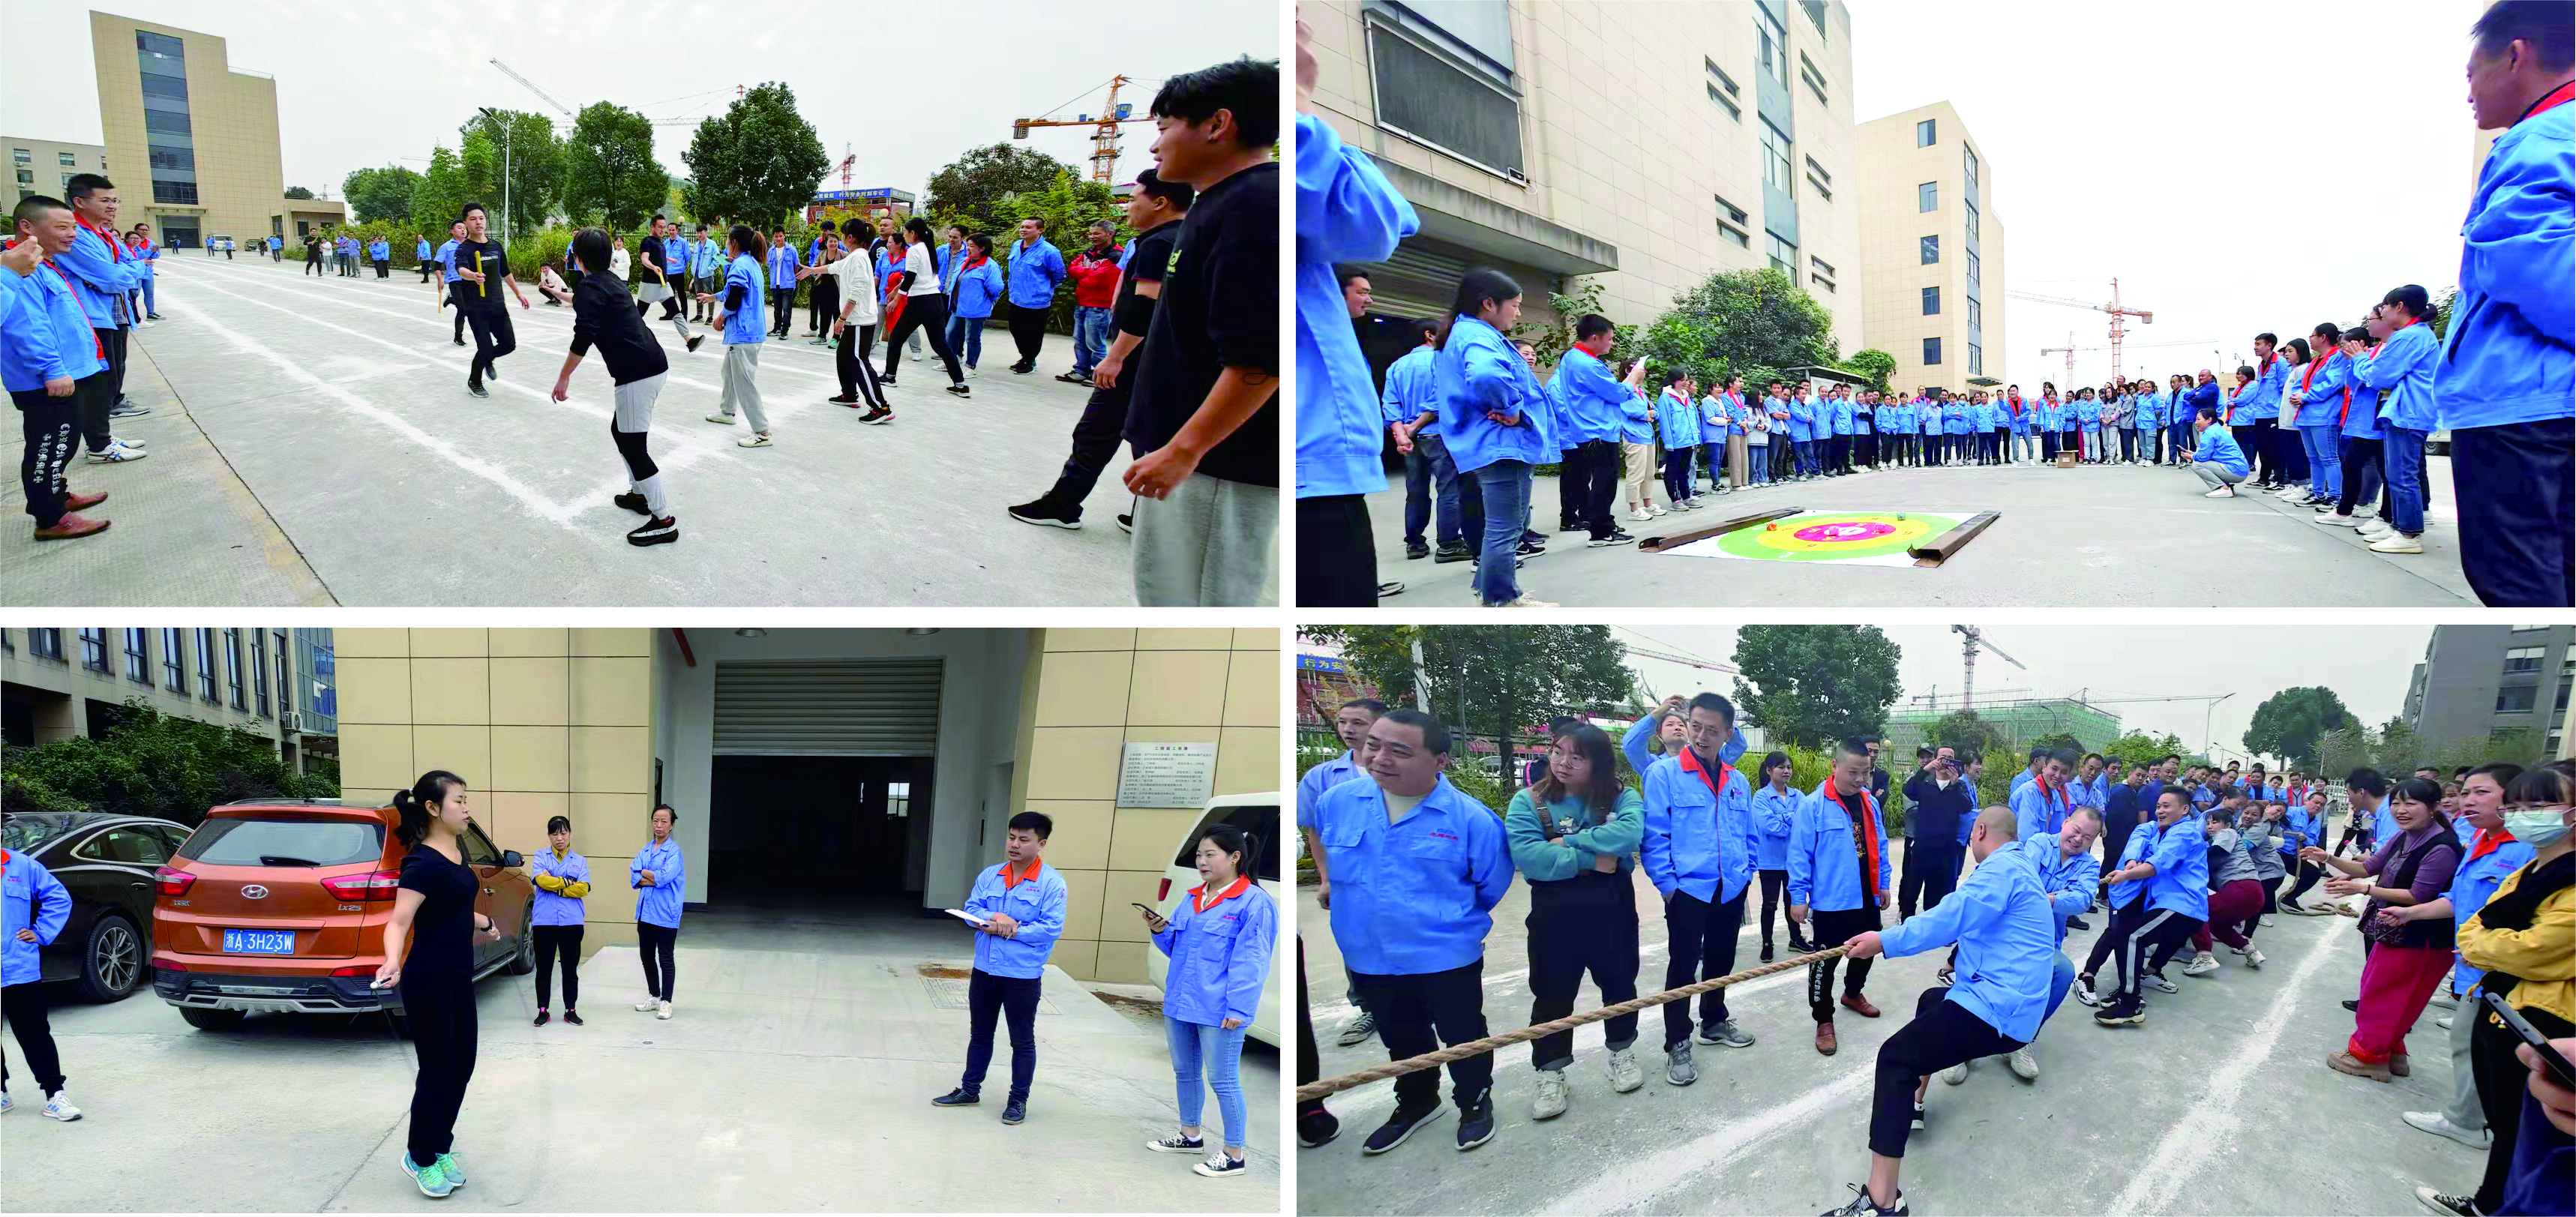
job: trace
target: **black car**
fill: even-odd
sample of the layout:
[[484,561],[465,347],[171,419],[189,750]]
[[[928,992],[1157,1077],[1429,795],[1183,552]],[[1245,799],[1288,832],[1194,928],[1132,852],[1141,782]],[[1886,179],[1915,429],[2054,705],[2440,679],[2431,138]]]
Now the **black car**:
[[147,982],[152,920],[157,892],[156,870],[174,855],[191,830],[183,824],[156,818],[98,812],[13,814],[0,824],[0,847],[33,857],[61,882],[73,900],[65,930],[39,954],[42,981],[75,981],[82,996],[97,1003],[124,999]]

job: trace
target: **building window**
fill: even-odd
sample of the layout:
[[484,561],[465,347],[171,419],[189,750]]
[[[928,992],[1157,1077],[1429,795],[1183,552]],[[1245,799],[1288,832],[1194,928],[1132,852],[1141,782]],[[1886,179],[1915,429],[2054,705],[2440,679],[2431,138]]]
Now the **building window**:
[[1936,119],[1919,120],[1916,126],[1916,144],[1918,148],[1932,146],[1936,141]]
[[147,132],[184,135],[193,133],[189,114],[148,108],[145,112],[145,124]]
[[908,818],[909,804],[909,782],[894,782],[888,784],[886,790],[886,815],[890,818]]
[[2536,705],[2537,686],[2523,685],[2499,689],[2495,705],[2495,713],[2500,714],[2530,713]]
[[1980,239],[1980,216],[1979,209],[1973,201],[1962,201],[1966,219],[1966,230],[1969,241],[1973,243]]
[[1978,157],[1963,143],[1963,162],[1966,188],[1971,195],[1977,192],[1979,169]]
[[32,155],[29,149],[21,148],[14,148],[12,160],[17,164],[28,164],[32,162]]
[[1771,266],[1785,272],[1793,286],[1798,280],[1797,247],[1783,240],[1775,234],[1766,234],[1768,243],[1767,250]]
[[1705,71],[1713,82],[1708,84],[1708,92],[1711,100],[1727,111],[1729,117],[1741,123],[1740,96],[1740,88],[1732,78],[1715,64],[1713,59],[1704,56]]
[[185,649],[184,630],[165,628],[162,632],[162,660],[165,688],[184,697],[187,691],[185,672]]
[[[1484,18],[1475,39],[1411,16],[1400,33],[1391,19],[1373,18],[1367,25],[1379,125],[1514,180],[1525,180],[1518,98],[1506,91],[1511,78],[1508,12],[1500,2],[1487,6],[1452,6],[1471,18]],[[1452,56],[1437,54],[1427,45],[1438,40],[1454,43]],[[1461,63],[1475,63],[1485,70],[1472,71]]]
[[1966,279],[1969,292],[1973,295],[1981,291],[1981,257],[1976,251],[1971,250],[1966,253]]
[[196,641],[199,694],[201,699],[207,703],[220,705],[218,662],[216,656],[215,630],[211,628],[198,628]]
[[1749,248],[1748,215],[1746,211],[1720,196],[1713,196],[1718,207],[1717,226],[1722,236],[1740,248]]
[[1798,54],[1801,80],[1807,85],[1820,103],[1830,103],[1821,71],[1803,51]]
[[1810,255],[1810,278],[1811,282],[1829,292],[1837,290],[1835,280],[1838,273],[1835,267],[1819,258]]
[[246,710],[248,705],[245,693],[241,631],[236,628],[229,628],[224,631],[224,654],[228,662],[229,686],[232,708],[236,710]]
[[1940,315],[1941,309],[1940,287],[1936,286],[1928,286],[1920,289],[1921,297],[1921,314],[1925,316]]
[[1922,362],[1927,366],[1936,366],[1942,363],[1941,337],[1927,337],[1922,340],[1923,357]]
[[287,634],[280,630],[273,637],[277,684],[277,716],[282,723],[290,723],[293,707],[290,653]]
[[0,654],[13,654],[16,648],[10,640],[7,629],[0,629]]
[[1918,212],[1927,213],[1937,211],[1937,182],[1925,182],[1918,185]]
[[148,159],[151,168],[157,171],[166,170],[182,170],[194,172],[193,148],[172,146],[156,143],[148,146]]
[[1968,344],[1968,358],[1970,375],[1974,376],[1983,374],[1982,361],[1982,347],[1980,343],[1972,341]]
[[60,166],[69,167],[77,167],[77,159],[74,153],[62,152],[57,154]]
[[85,670],[112,675],[113,671],[109,663],[106,633],[105,629],[80,629],[78,633],[82,654],[82,666]]
[[171,181],[157,178],[152,183],[154,202],[164,204],[194,205],[199,202],[197,185],[192,182]]
[[1760,125],[1760,136],[1763,152],[1763,178],[1765,185],[1794,196],[1791,155],[1792,141],[1765,119]]
[[1821,197],[1829,201],[1832,199],[1831,188],[1832,176],[1811,156],[1805,156],[1804,161],[1807,179]]
[[1740,105],[1721,92],[1717,85],[1712,83],[1706,86],[1707,94],[1710,100],[1724,110],[1730,118],[1740,123],[1741,119]]
[[1939,239],[1937,235],[1926,235],[1920,239],[1920,264],[1927,265],[1939,264],[1940,259]]
[[20,169],[15,171],[16,181],[22,186],[31,186],[34,180],[34,176],[31,170]]
[[65,660],[60,629],[51,628],[41,629],[31,628],[26,631],[28,636],[29,651],[32,656],[58,661]]
[[2504,673],[2534,672],[2539,669],[2545,647],[2535,647],[2511,648],[2505,652]]
[[266,632],[255,629],[251,633],[250,662],[255,712],[264,718],[269,716],[269,679],[266,648]]
[[1821,0],[1801,0],[1801,5],[1820,36],[1826,34],[1826,4]]
[[2571,696],[2571,690],[2576,690],[2576,682],[2562,681],[2557,689],[2553,709],[2553,713],[2563,714],[2569,707]]
[[1778,25],[1767,10],[1757,4],[1755,10],[1759,39],[1758,69],[1785,89],[1788,82],[1787,69],[1787,44],[1785,28]]
[[125,632],[125,669],[129,678],[148,687],[152,682],[149,658],[149,629],[127,628]]

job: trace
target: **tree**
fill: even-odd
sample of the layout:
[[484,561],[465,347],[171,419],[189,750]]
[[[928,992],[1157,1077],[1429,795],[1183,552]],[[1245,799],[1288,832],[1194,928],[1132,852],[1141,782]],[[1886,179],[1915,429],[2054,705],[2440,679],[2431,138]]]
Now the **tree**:
[[654,159],[652,122],[643,114],[602,101],[583,108],[567,143],[565,206],[568,213],[585,216],[596,210],[616,231],[636,230],[648,215],[669,202],[668,172]]
[[433,245],[437,244],[448,226],[460,217],[462,209],[472,198],[461,158],[455,150],[442,145],[434,149],[429,168],[414,187],[410,210],[413,220],[433,236]]
[[1644,332],[1639,349],[1656,369],[1682,368],[1701,384],[1718,383],[1730,375],[1741,375],[1755,388],[1789,366],[1838,365],[1838,346],[1831,332],[1831,314],[1779,269],[1765,269],[1715,273],[1675,297],[1673,308],[1654,319]]
[[459,128],[471,187],[496,219],[506,202],[509,233],[513,235],[542,227],[563,193],[565,173],[563,142],[554,134],[553,122],[541,115],[517,110],[497,110],[487,114],[479,112]]
[[973,215],[989,224],[999,222],[1003,227],[981,229],[996,234],[1016,220],[1001,203],[1006,196],[1042,192],[1061,175],[1074,173],[1074,167],[1034,149],[1010,143],[996,143],[971,150],[929,177],[923,212],[938,217],[943,224],[950,221],[950,213]]
[[[1528,320],[1514,328],[1511,338],[1531,342],[1540,368],[1552,368],[1573,343],[1573,330],[1580,317],[1588,313],[1604,313],[1606,306],[1602,303],[1603,281],[1593,277],[1572,294],[1549,292],[1549,305],[1558,322],[1552,326]],[[1614,324],[1614,360],[1633,352],[1637,329],[1636,324],[1618,325]],[[1448,318],[1436,318],[1445,325]],[[1531,311],[1524,317],[1536,317]]]
[[796,111],[792,89],[782,83],[768,82],[753,88],[721,114],[701,122],[683,156],[694,182],[693,213],[733,216],[766,231],[808,202],[832,163],[810,124]]
[[2327,732],[2359,723],[2334,691],[2321,685],[2283,689],[2257,707],[2241,740],[2252,753],[2277,757],[2298,765],[2312,764],[2317,760],[2316,743]]
[[1884,393],[1888,387],[1888,380],[1897,366],[1897,361],[1890,353],[1873,348],[1866,348],[1855,353],[1843,362],[1843,369],[1868,378],[1872,389]]
[[315,198],[314,193],[308,188],[300,186],[293,186],[286,189],[283,193],[283,197],[291,199],[310,200]]
[[1897,646],[1874,626],[1826,625],[1747,625],[1738,628],[1734,660],[1741,673],[1732,684],[1743,722],[1763,728],[1771,740],[1821,748],[1845,737],[1875,738],[1883,731],[1887,711],[1899,695]]
[[2043,748],[2054,750],[2062,749],[2074,753],[2079,759],[2089,751],[2071,732],[2060,731],[2040,735],[2022,747],[2023,763],[2027,764],[2027,751]]
[[[969,231],[996,235],[996,252],[1006,266],[1017,239],[1011,232],[1020,218],[1037,217],[1047,235],[1069,256],[1085,242],[1085,230],[1094,222],[1109,222],[1118,233],[1127,232],[1120,211],[1109,188],[1064,168],[1035,190],[1009,192],[992,200],[988,213],[944,208],[932,213],[933,226],[943,229],[950,223],[964,224]],[[1058,285],[1049,320],[1050,326],[1068,334],[1072,327],[1075,287],[1069,278]]]
[[1963,764],[1968,758],[1981,757],[1997,749],[2010,750],[2012,743],[2010,737],[1998,726],[1984,719],[1971,709],[1961,709],[1950,713],[1934,723],[1925,733],[1925,742],[1933,747],[1950,746]]
[[2447,329],[2458,301],[2458,288],[2452,285],[2431,296],[2430,303],[2436,311],[2431,324],[2437,342],[2447,338]]
[[[1497,740],[1503,775],[1512,776],[1516,741],[1559,713],[1601,712],[1626,705],[1634,679],[1622,662],[1626,649],[1602,625],[1529,626],[1345,626],[1305,628],[1306,637],[1338,645],[1354,671],[1391,703],[1412,704],[1419,687],[1432,711],[1464,736]],[[1423,653],[1418,678],[1412,651],[1418,641]],[[1463,739],[1455,751],[1467,753]]]
[[380,168],[364,168],[352,171],[343,179],[343,195],[352,209],[353,219],[360,223],[370,223],[382,220],[403,221],[411,216],[412,197],[422,179],[422,174],[401,166],[390,165]]
[[116,724],[101,738],[76,737],[31,748],[9,750],[0,780],[0,805],[8,813],[94,810],[165,818],[194,826],[209,808],[224,802],[261,797],[337,798],[336,774],[296,774],[285,767],[272,740],[215,723],[164,715],[135,699],[115,712]]
[[2168,754],[2180,756],[2186,752],[2177,736],[2170,733],[2157,737],[2137,732],[2129,732],[2111,741],[2101,750],[2106,756],[2117,757],[2133,766],[2151,764]]

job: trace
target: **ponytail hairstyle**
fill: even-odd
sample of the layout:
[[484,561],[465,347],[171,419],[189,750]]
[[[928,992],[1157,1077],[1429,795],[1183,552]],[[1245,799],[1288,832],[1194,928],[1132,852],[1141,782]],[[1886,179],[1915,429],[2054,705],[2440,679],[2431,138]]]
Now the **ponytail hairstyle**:
[[1237,876],[1251,877],[1250,865],[1255,838],[1236,825],[1220,822],[1208,826],[1201,834],[1200,843],[1213,842],[1221,852],[1235,857]]
[[756,254],[765,244],[754,230],[746,225],[737,224],[728,229],[728,240],[738,254]]
[[1792,766],[1792,759],[1783,751],[1774,750],[1768,753],[1763,759],[1758,769],[1759,785],[1768,786],[1771,781],[1771,776],[1776,769]]
[[904,230],[916,243],[926,246],[935,243],[929,222],[923,217],[915,216],[908,219],[903,226]]
[[2431,325],[2436,319],[2439,310],[2430,303],[2426,290],[2421,285],[2407,284],[2391,290],[2386,295],[2381,303],[2383,307],[2392,305],[2404,307],[2413,319]]
[[399,842],[407,848],[419,845],[426,838],[433,817],[428,805],[443,803],[452,788],[466,785],[463,779],[450,771],[434,770],[422,774],[411,789],[394,792],[391,801],[397,813],[396,835]]
[[2321,340],[2321,347],[2330,354],[2343,338],[2343,331],[2332,322],[2320,322],[2312,331],[2311,337]]
[[1450,310],[1451,322],[1443,334],[1438,349],[1445,350],[1447,338],[1454,334],[1456,317],[1478,317],[1484,304],[1505,302],[1523,295],[1520,285],[1508,275],[1491,267],[1471,267],[1461,279]]

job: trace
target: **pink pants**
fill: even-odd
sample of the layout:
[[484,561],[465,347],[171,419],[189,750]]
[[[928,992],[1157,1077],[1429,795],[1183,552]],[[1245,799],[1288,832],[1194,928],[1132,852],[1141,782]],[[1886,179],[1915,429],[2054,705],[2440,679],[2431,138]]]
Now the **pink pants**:
[[2355,1029],[2346,1050],[2364,1063],[2377,1064],[2405,1049],[2404,1035],[2427,1006],[2430,997],[2450,969],[2454,953],[2450,950],[2421,947],[2395,947],[2380,943],[2371,950],[2363,974]]

